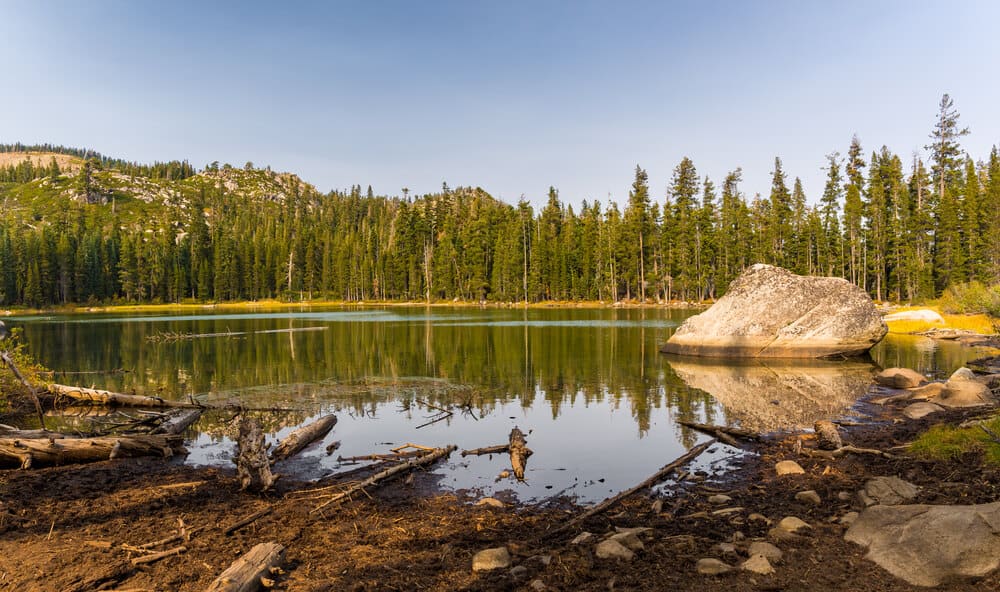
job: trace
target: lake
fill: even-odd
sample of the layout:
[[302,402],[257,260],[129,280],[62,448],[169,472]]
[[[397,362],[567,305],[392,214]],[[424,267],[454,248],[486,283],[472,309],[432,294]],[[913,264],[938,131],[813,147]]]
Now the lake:
[[[681,322],[695,311],[673,309],[374,307],[308,308],[277,312],[170,314],[86,314],[8,317],[8,326],[22,326],[32,350],[47,367],[59,371],[53,381],[179,399],[191,397],[204,402],[238,401],[253,409],[274,441],[318,414],[335,412],[340,420],[323,444],[303,452],[278,471],[312,480],[357,467],[337,458],[389,452],[392,447],[407,443],[467,449],[505,443],[513,426],[523,430],[533,451],[524,483],[497,476],[509,463],[506,455],[460,457],[457,453],[432,469],[442,487],[534,503],[566,494],[584,502],[602,499],[641,480],[706,437],[678,424],[678,420],[740,425],[766,431],[808,426],[817,418],[851,414],[854,402],[868,390],[876,365],[909,367],[942,377],[984,351],[918,337],[890,336],[872,352],[872,361],[738,363],[666,356],[657,351]],[[189,434],[187,463],[229,465],[233,446],[227,421],[232,412],[205,415]],[[721,445],[700,459],[699,470],[722,470],[739,452]],[[60,421],[83,428],[105,421],[98,410],[70,410]],[[329,457],[323,448],[336,440],[341,447]]]

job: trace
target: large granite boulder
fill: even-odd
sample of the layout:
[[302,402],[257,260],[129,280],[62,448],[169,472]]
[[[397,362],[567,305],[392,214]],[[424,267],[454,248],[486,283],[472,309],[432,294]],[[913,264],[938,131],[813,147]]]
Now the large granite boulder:
[[883,338],[888,330],[873,302],[864,291],[845,280],[837,278],[800,276],[781,268],[757,263],[748,269],[731,284],[726,294],[705,312],[687,319],[661,349],[666,353],[719,357],[812,358],[831,356],[849,356],[863,354]]
[[868,547],[867,558],[894,575],[916,586],[933,586],[958,579],[982,577],[994,571],[1000,564],[1000,501],[988,504],[952,506],[916,505],[882,506],[877,504],[864,510],[845,534],[845,540]]

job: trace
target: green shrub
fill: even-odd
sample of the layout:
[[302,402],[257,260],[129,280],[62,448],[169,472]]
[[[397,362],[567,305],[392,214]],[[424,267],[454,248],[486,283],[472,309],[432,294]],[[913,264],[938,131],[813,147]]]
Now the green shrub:
[[939,301],[939,305],[943,312],[954,314],[977,314],[986,313],[992,316],[1000,316],[1000,284],[989,287],[977,281],[972,281],[966,283],[956,284],[948,287],[942,295]]
[[[20,328],[12,328],[7,339],[0,343],[0,350],[9,353],[14,363],[26,379],[34,385],[42,384],[41,375],[46,369],[36,362],[29,352]],[[14,399],[27,398],[30,394],[28,390],[5,364],[0,363],[0,412],[7,410],[10,401]]]

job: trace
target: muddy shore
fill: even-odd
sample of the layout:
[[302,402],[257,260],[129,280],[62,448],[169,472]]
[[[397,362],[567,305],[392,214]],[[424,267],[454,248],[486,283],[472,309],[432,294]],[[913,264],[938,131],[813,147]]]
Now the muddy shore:
[[[155,459],[132,459],[37,470],[0,472],[0,590],[203,590],[238,556],[260,542],[275,541],[288,547],[283,572],[275,575],[275,590],[791,590],[909,590],[913,588],[865,559],[863,548],[844,541],[840,518],[859,507],[855,494],[872,476],[895,475],[921,487],[916,503],[967,504],[1000,500],[1000,470],[982,465],[976,453],[954,462],[923,461],[904,454],[892,459],[869,455],[847,455],[831,461],[796,454],[797,435],[775,436],[749,448],[752,452],[732,472],[702,481],[688,480],[664,492],[660,502],[641,494],[561,535],[548,534],[580,511],[569,504],[553,507],[475,505],[476,500],[437,493],[433,475],[424,472],[387,485],[329,512],[311,513],[327,492],[315,490],[322,485],[283,481],[268,495],[239,493],[234,470],[191,467]],[[784,554],[771,576],[737,571],[717,577],[696,572],[698,558],[715,558],[737,565],[745,559],[745,545],[754,540],[766,540],[771,524],[787,516],[799,517],[813,527],[795,541],[778,543]],[[884,450],[907,443],[934,423],[956,423],[983,411],[951,411],[918,421],[894,421],[897,411],[888,407],[874,423],[841,428],[846,443]],[[617,527],[644,527],[643,547],[632,561],[596,558],[593,544],[570,543],[584,529],[602,538]],[[129,562],[136,554],[124,548],[162,539],[176,533],[180,519],[192,535],[181,553],[137,568]],[[503,545],[511,552],[512,568],[474,573],[471,568],[474,553]],[[981,580],[946,584],[941,590],[1000,590],[1000,572]],[[227,536],[225,527],[266,506],[273,512]],[[774,462],[795,459],[806,473],[777,477]],[[814,490],[822,501],[817,505],[795,499],[796,492]],[[731,498],[721,506],[708,500],[719,493]]]

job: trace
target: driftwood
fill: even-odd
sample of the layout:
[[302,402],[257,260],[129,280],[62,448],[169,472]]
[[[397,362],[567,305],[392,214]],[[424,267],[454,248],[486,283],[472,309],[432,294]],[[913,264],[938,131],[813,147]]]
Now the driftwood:
[[881,450],[855,447],[851,445],[845,445],[831,451],[824,450],[804,449],[801,452],[807,456],[823,458],[829,460],[835,459],[849,453],[856,454],[866,454],[883,457],[887,459],[893,459],[897,458],[896,456]]
[[200,408],[203,406],[190,402],[166,400],[158,397],[154,397],[117,393],[104,390],[54,384],[48,384],[48,389],[51,393],[62,396],[81,402],[112,406],[161,407],[194,408]]
[[174,548],[133,558],[130,562],[134,565],[139,565],[151,563],[165,558],[183,553],[187,550],[185,546],[180,546]]
[[38,418],[39,418],[40,426],[43,430],[46,428],[41,403],[34,387],[23,375],[17,367],[7,350],[0,353],[0,358],[24,386],[28,389],[32,396]]
[[55,465],[93,462],[126,457],[149,456],[169,457],[176,453],[186,452],[182,445],[182,440],[179,436],[165,435],[134,435],[128,436],[85,438],[45,439],[28,439],[0,438],[0,461],[16,462],[23,470],[42,465]]
[[515,478],[519,481],[523,481],[525,473],[527,459],[534,453],[526,445],[526,440],[524,434],[519,428],[515,427],[510,433],[508,451],[510,455],[511,464]]
[[76,436],[74,436],[42,429],[34,430],[21,430],[12,426],[0,425],[0,438],[23,439],[56,439],[71,438]]
[[419,467],[427,465],[447,456],[458,447],[450,445],[444,448],[435,449],[420,457],[392,467],[375,474],[364,480],[351,486],[345,490],[333,495],[311,511],[314,513],[329,505],[338,503],[349,498],[354,494],[366,488],[383,482],[413,470]]
[[818,448],[822,450],[835,450],[843,447],[843,442],[838,430],[837,425],[828,420],[819,420],[814,423],[814,430],[816,435]]
[[258,422],[250,418],[242,417],[238,421],[238,430],[237,453],[235,460],[241,484],[240,490],[268,491],[279,477],[270,471],[270,464],[264,442],[264,435]]
[[716,443],[716,439],[711,439],[691,449],[686,453],[665,466],[642,482],[600,503],[547,534],[546,536],[551,536],[565,531],[598,514],[606,511],[627,497],[639,491],[650,488],[666,478],[678,468],[688,463],[701,454],[711,446]]
[[272,542],[258,544],[238,559],[228,568],[207,588],[207,592],[253,592],[261,588],[261,579],[270,575],[272,570],[279,567],[284,560],[285,547],[279,544]]
[[152,433],[179,434],[183,433],[185,429],[197,421],[200,417],[202,413],[202,409],[192,409],[188,410],[179,410],[171,413],[166,421],[162,423],[152,431]]
[[735,447],[739,447],[738,439],[757,441],[761,439],[758,433],[748,430],[726,426],[712,425],[680,420],[676,422],[684,426],[713,436],[725,444]]
[[460,455],[464,457],[470,455],[481,455],[503,453],[509,452],[510,448],[510,444],[504,444],[500,445],[496,445],[468,450],[463,450]]
[[323,437],[332,429],[337,422],[337,415],[330,414],[303,426],[293,431],[280,442],[271,453],[271,463],[286,459],[300,451],[314,441]]
[[237,530],[254,522],[260,518],[270,514],[273,510],[273,506],[269,506],[248,516],[236,522],[225,528],[223,532],[225,535],[229,535]]

